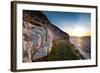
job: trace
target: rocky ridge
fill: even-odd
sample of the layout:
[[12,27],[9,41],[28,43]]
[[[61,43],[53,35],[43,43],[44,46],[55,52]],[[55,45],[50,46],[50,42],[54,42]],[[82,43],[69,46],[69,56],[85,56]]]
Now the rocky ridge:
[[[70,44],[71,45],[69,40],[70,36],[66,33],[57,27],[58,26],[53,25],[43,13],[39,11],[23,10],[23,62],[31,62],[42,58],[47,56],[51,54],[52,48],[54,45],[54,43],[60,40],[65,40],[66,42],[66,44]],[[73,52],[70,53],[74,54]],[[77,57],[76,54],[75,57]],[[50,59],[45,59],[48,60]],[[43,58],[42,60],[44,60]]]

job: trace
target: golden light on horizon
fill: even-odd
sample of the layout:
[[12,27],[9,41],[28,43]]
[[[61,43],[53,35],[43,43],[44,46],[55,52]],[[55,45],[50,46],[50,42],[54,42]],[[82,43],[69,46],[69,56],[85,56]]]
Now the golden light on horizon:
[[72,29],[71,32],[68,33],[72,36],[82,37],[83,36],[90,36],[91,32],[86,30],[85,28],[81,27],[78,26],[78,27]]

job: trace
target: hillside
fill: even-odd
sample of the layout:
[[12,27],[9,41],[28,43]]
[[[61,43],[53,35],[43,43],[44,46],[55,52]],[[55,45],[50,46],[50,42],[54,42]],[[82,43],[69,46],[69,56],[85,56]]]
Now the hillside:
[[23,10],[23,35],[24,33],[23,38],[24,36],[23,41],[23,62],[27,62],[40,61],[48,61],[63,60],[72,60],[81,59],[75,54],[74,50],[75,52],[74,47],[75,49],[74,45],[71,44],[69,40],[70,36],[66,33],[50,22],[46,16],[41,12],[39,11]]

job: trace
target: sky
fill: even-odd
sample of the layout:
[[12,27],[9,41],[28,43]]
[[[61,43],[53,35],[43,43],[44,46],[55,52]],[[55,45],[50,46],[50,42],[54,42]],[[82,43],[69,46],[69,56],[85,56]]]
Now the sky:
[[89,13],[85,13],[71,12],[63,12],[49,11],[42,11],[48,18],[51,23],[58,27],[65,32],[72,36],[90,36],[91,32],[91,14]]

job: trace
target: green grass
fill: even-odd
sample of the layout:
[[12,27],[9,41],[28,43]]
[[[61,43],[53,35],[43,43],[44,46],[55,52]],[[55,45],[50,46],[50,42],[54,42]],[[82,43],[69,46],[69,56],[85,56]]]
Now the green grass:
[[53,45],[51,53],[49,54],[47,58],[49,62],[50,61],[55,61],[68,60],[78,60],[79,59],[73,51],[72,49],[75,47],[66,40],[61,40],[59,41],[53,42],[54,45]]

